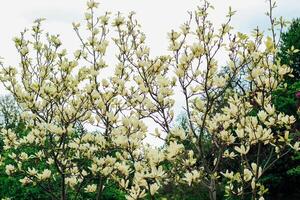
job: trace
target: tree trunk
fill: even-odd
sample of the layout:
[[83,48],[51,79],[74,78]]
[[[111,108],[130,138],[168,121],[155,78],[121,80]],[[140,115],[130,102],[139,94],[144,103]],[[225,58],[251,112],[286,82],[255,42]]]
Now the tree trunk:
[[104,180],[103,179],[105,178],[100,177],[99,180],[99,184],[97,189],[97,193],[96,200],[101,200],[102,199],[102,195]]
[[61,177],[62,178],[61,185],[61,189],[62,187],[61,192],[61,200],[66,200],[67,199],[66,196],[65,179],[65,175],[63,173]]
[[216,184],[214,179],[212,177],[209,189],[209,196],[210,200],[217,200],[216,188]]
[[254,200],[257,200],[256,195],[256,187],[252,192],[252,198],[250,199]]

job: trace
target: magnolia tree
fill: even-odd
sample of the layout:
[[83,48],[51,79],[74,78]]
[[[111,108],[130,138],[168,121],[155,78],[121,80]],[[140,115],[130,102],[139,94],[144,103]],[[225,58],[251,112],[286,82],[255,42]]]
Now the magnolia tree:
[[[270,8],[268,13],[271,23],[271,36],[264,36],[260,30],[256,29],[249,35],[234,31],[230,24],[234,12],[230,8],[225,23],[216,28],[210,20],[208,13],[213,8],[207,0],[193,12],[189,12],[189,19],[176,31],[169,32],[170,54],[151,58],[149,47],[145,44],[145,36],[131,12],[126,18],[119,13],[112,17],[108,12],[99,17],[94,14],[99,3],[88,1],[84,28],[89,32],[83,34],[80,23],[73,23],[73,27],[82,45],[72,56],[64,49],[58,35],[51,35],[43,31],[41,27],[42,19],[36,20],[31,30],[24,30],[14,41],[20,57],[19,67],[7,67],[2,64],[1,79],[4,86],[13,96],[22,109],[21,117],[26,123],[26,132],[19,134],[10,129],[3,129],[1,133],[4,144],[2,163],[5,167],[5,172],[10,176],[21,176],[20,182],[25,186],[31,187],[38,186],[45,190],[52,199],[80,199],[84,193],[91,193],[92,197],[100,200],[108,182],[114,182],[125,192],[127,199],[156,199],[161,189],[170,182],[180,185],[201,185],[207,189],[210,199],[217,199],[217,189],[221,186],[220,182],[226,182],[224,195],[242,198],[262,199],[267,190],[261,182],[261,177],[278,159],[293,150],[299,151],[299,144],[293,136],[293,124],[296,118],[277,112],[272,102],[272,92],[282,85],[283,78],[291,73],[291,69],[276,59],[278,39],[275,35],[281,32],[287,22],[273,17],[272,12],[276,4],[269,0]],[[184,108],[187,118],[187,128],[174,126],[174,103],[180,94],[184,100]],[[116,63],[113,67],[104,59],[109,42],[116,47]],[[148,133],[164,141],[163,147],[148,145],[143,142]],[[96,131],[76,130],[76,124],[93,125]],[[157,126],[153,134],[146,125],[151,119]],[[225,68],[217,61],[221,56],[227,60]],[[110,75],[104,76],[108,69],[113,71]],[[109,34],[109,30],[113,30],[113,38]]]

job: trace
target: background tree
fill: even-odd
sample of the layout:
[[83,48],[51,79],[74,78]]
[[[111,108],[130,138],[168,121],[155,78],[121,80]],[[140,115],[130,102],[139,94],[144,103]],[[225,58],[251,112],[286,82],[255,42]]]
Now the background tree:
[[[24,188],[19,181],[22,177],[21,176],[13,177],[8,176],[5,172],[5,165],[0,165],[0,198],[8,197],[14,199],[45,199],[46,193],[39,188],[32,187]],[[11,129],[19,133],[20,133],[26,129],[25,123],[20,120],[20,113],[21,111],[19,107],[16,103],[13,97],[9,95],[5,95],[0,97],[0,107],[1,125],[1,129],[7,129],[5,130]],[[8,153],[4,152],[3,147],[3,139],[0,135],[0,146],[1,158],[0,160],[4,160],[8,157]]]
[[2,128],[12,128],[18,124],[20,120],[19,119],[21,110],[20,109],[13,97],[9,95],[4,96],[0,97],[0,119],[1,123],[0,123]]
[[294,77],[287,80],[292,83],[297,82],[300,78],[300,50],[299,52],[300,46],[300,40],[299,42],[300,36],[300,19],[298,18],[293,20],[292,21],[287,31],[282,34],[280,44],[280,49],[278,54],[278,58],[280,59],[282,64],[286,64],[290,66],[293,70],[293,73]]
[[[293,70],[293,77],[287,77],[285,81],[285,86],[277,89],[272,96],[274,104],[278,110],[284,113],[295,116],[296,120],[294,127],[296,133],[295,137],[299,138],[300,123],[299,114],[299,98],[297,94],[300,90],[300,78],[299,73],[300,65],[299,60],[300,56],[299,51],[300,45],[299,41],[300,37],[300,19],[294,19],[287,30],[287,31],[283,33],[279,45],[279,50],[277,57],[281,62],[283,64],[289,65]],[[264,179],[265,183],[269,186],[269,194],[271,199],[278,199],[282,198],[295,199],[299,199],[300,193],[298,187],[292,187],[299,184],[299,177],[300,173],[299,168],[300,164],[299,153],[291,152],[272,167]]]
[[[25,187],[21,184],[20,179],[23,179],[22,175],[14,176],[8,176],[5,172],[5,165],[0,165],[0,198],[8,197],[12,199],[26,200],[29,199],[37,199],[44,200],[49,199],[48,194],[42,188],[38,187]],[[26,121],[21,121],[20,116],[21,110],[12,96],[7,95],[0,97],[0,115],[2,118],[2,129],[11,130],[15,131],[18,135],[22,135],[25,130],[26,132]],[[118,188],[114,183],[111,182],[106,185],[105,191],[103,192],[102,199],[107,200],[121,200],[125,199],[125,195]],[[0,141],[1,142],[0,146],[1,156],[2,156],[1,160],[6,160],[10,159],[10,153],[3,150],[3,137]],[[85,131],[83,125],[79,123],[75,125],[75,131],[83,135]],[[82,194],[79,198],[84,199],[93,198],[93,196],[89,194]],[[23,152],[29,154],[33,153],[25,147],[24,149],[19,149]],[[75,198],[75,194],[73,193],[69,194],[69,196],[71,199]],[[29,164],[28,168],[35,168],[35,165],[30,166]],[[56,184],[59,185],[59,183]]]

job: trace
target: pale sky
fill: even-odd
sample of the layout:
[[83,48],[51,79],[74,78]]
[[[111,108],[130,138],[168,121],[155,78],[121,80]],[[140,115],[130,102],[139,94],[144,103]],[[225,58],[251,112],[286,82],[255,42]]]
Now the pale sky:
[[[33,21],[37,18],[45,18],[47,19],[43,27],[49,32],[53,34],[60,34],[64,46],[70,53],[79,47],[79,42],[72,28],[72,22],[82,22],[85,10],[86,0],[0,0],[0,57],[3,57],[5,65],[17,65],[18,60],[12,39],[15,36],[26,27],[30,28]],[[124,14],[134,11],[136,12],[136,17],[142,25],[142,29],[146,34],[148,43],[151,49],[152,54],[157,55],[167,52],[168,43],[167,40],[167,33],[172,29],[177,29],[188,17],[187,12],[195,9],[202,2],[198,0],[101,0],[96,15],[100,15],[107,11],[115,12],[120,11]],[[249,32],[258,25],[262,30],[267,30],[268,26],[268,20],[264,13],[268,10],[268,3],[264,0],[209,0],[214,5],[215,11],[210,15],[214,23],[222,23],[229,6],[238,11],[233,18],[232,24],[238,31]],[[275,11],[275,16],[282,16],[287,19],[292,19],[300,16],[300,5],[299,0],[278,0],[278,7]],[[177,115],[179,109],[177,107]],[[113,58],[113,55],[108,56]]]
[[[85,0],[0,0],[0,56],[5,57],[5,64],[16,64],[15,52],[12,40],[13,36],[15,36],[26,27],[30,27],[34,19],[42,17],[47,19],[43,26],[51,33],[60,34],[65,46],[69,49],[74,49],[78,46],[78,41],[72,29],[71,23],[75,21],[82,21],[86,2]],[[195,9],[200,2],[199,0],[101,0],[100,3],[99,15],[107,10],[115,12],[120,11],[125,14],[131,11],[135,11],[144,31],[147,36],[147,40],[154,54],[158,54],[166,51],[167,47],[166,33],[170,31],[172,28],[176,28],[187,19],[187,11]],[[268,22],[264,14],[268,7],[265,0],[210,0],[216,9],[211,15],[215,22],[222,22],[228,7],[232,6],[234,10],[238,11],[236,15],[233,19],[233,25],[240,31],[248,32],[257,25],[265,29]],[[297,17],[300,10],[300,5],[299,0],[278,0],[279,5],[275,12],[278,16],[282,15],[289,19]]]

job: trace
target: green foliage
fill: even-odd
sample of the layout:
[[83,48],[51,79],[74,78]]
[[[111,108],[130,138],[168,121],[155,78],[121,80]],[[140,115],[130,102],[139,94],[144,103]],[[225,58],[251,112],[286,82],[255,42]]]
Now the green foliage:
[[[45,199],[49,199],[47,194],[39,187],[38,186],[32,187],[24,187],[19,181],[21,177],[17,176],[11,177],[6,175],[4,165],[0,165],[0,198],[6,198],[4,197],[10,198],[13,200],[21,200],[38,199],[42,200]],[[6,128],[10,128],[16,131],[16,133],[23,134],[26,132],[25,124],[21,122],[17,122],[15,121],[15,117],[13,121],[11,118],[6,121],[11,123],[5,125]],[[1,156],[5,157],[9,156],[10,151],[5,151]],[[4,151],[3,149],[3,145],[1,142],[0,147],[0,151]],[[31,149],[27,149],[23,151],[29,153]],[[2,116],[4,116],[2,112]],[[1,106],[3,106],[2,103]],[[10,115],[13,116],[15,115]]]
[[297,107],[298,103],[296,98],[295,96],[296,92],[300,91],[300,82],[294,82],[296,83],[288,84],[287,84],[285,88],[281,88],[277,90],[273,93],[273,102],[277,109],[281,112],[297,117]]
[[287,32],[283,33],[281,39],[280,51],[278,55],[278,58],[280,58],[282,64],[286,64],[293,68],[293,72],[294,78],[287,79],[291,82],[294,82],[300,79],[300,51],[294,51],[291,49],[300,49],[300,20],[298,17],[297,19],[293,20]]
[[104,190],[103,195],[103,199],[106,200],[125,200],[125,194],[120,190],[118,188],[115,184],[111,183],[109,183],[107,187]]
[[298,164],[299,165],[297,165],[294,167],[293,167],[287,171],[287,175],[289,176],[298,177],[299,179],[300,173],[300,153],[298,152],[297,151],[293,157],[292,156],[292,161],[293,161]]
[[[5,198],[9,198],[12,200],[46,200],[50,199],[50,195],[46,192],[38,185],[27,187],[22,185],[19,180],[23,177],[17,175],[13,177],[9,176],[5,173],[5,165],[0,165],[0,199]],[[0,127],[6,129],[12,129],[16,134],[21,135],[26,135],[29,130],[26,127],[26,123],[19,120],[19,112],[14,100],[9,96],[0,97],[0,114],[1,122]],[[125,200],[125,195],[116,185],[112,183],[108,183],[102,195],[101,199],[106,200]],[[9,157],[11,152],[3,150],[3,141],[4,140],[0,139],[0,149],[1,155],[5,158]],[[86,200],[91,199],[89,200],[95,199],[95,194],[86,193],[81,196],[78,199]],[[42,165],[34,163],[25,163],[26,167],[33,168],[39,166],[39,169],[42,170],[46,167]],[[28,155],[32,155],[36,149],[29,147],[25,147],[20,150],[28,154]],[[81,124],[77,124],[75,134],[82,134],[83,128]],[[68,196],[73,200],[76,194],[69,189]],[[60,182],[59,178],[55,181]],[[52,190],[56,190],[53,187]]]
[[[272,100],[277,110],[286,114],[292,115],[296,118],[296,122],[294,126],[294,137],[299,138],[300,123],[299,114],[296,109],[300,106],[300,103],[295,94],[300,91],[300,52],[295,49],[300,49],[300,19],[294,19],[287,32],[283,33],[280,45],[280,50],[278,57],[281,61],[281,63],[289,65],[293,70],[294,77],[286,79],[285,85],[273,92]],[[300,191],[298,187],[299,183],[300,167],[300,153],[289,153],[268,170],[262,181],[269,189],[268,199],[300,199]]]
[[184,185],[176,185],[172,183],[169,183],[168,185],[163,188],[160,192],[160,194],[161,194],[159,199],[176,200],[200,200],[198,199],[204,200],[208,200],[209,198],[208,194],[206,190],[203,186],[199,185],[190,186]]
[[13,200],[20,200],[39,199],[49,199],[47,194],[42,190],[38,187],[23,187],[19,181],[20,177],[8,177],[5,173],[5,168],[4,170],[2,165],[0,168],[0,198],[10,197]]
[[267,194],[268,199],[288,199],[295,200],[300,198],[300,190],[298,186],[299,184],[299,177],[300,173],[299,169],[300,165],[300,160],[294,160],[294,157],[298,154],[291,154],[293,153],[289,154],[285,157],[277,162],[267,173],[262,180],[262,181],[269,189],[268,196]]
[[300,174],[300,166],[296,166],[296,167],[291,169],[287,171],[287,174],[291,176],[299,176]]
[[[109,182],[105,188],[102,194],[100,199],[105,200],[126,200],[125,198],[125,194],[120,190],[118,188],[114,183],[110,182]],[[79,195],[78,200],[92,200],[96,199],[96,194],[94,193],[84,193],[80,196]],[[72,193],[68,193],[69,199],[74,199],[75,194],[71,192]]]
[[[8,197],[14,200],[21,200],[36,199],[45,200],[50,199],[49,194],[43,190],[40,186],[44,185],[26,186],[22,186],[19,180],[24,177],[18,175],[13,177],[8,176],[5,173],[5,169],[3,164],[0,168],[0,199],[3,198]],[[117,186],[113,183],[109,183],[106,188],[105,188],[101,199],[106,200],[125,200],[125,194],[119,190]],[[17,134],[24,135],[27,131],[24,123],[18,123],[16,127],[12,128]],[[40,170],[46,169],[46,165],[39,164],[33,163],[25,163],[24,161],[25,168],[32,168],[34,167]],[[95,199],[96,194],[84,193],[77,198],[83,200],[90,200]],[[20,150],[30,155],[34,153],[36,149],[28,147],[25,147]],[[68,195],[70,199],[74,199],[76,194],[71,190],[68,190]],[[9,157],[11,151],[6,151],[2,153],[3,158]],[[59,186],[60,179],[58,177],[56,180],[57,184],[55,185]],[[2,143],[0,148],[2,152],[3,150]],[[51,188],[51,190],[55,190],[55,188]]]

